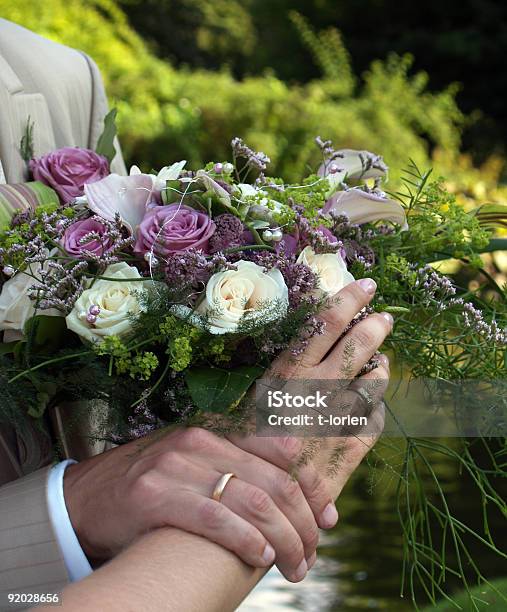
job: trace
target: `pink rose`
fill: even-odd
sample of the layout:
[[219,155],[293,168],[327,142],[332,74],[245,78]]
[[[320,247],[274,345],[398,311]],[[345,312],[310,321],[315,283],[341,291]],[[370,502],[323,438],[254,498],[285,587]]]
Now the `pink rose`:
[[208,241],[215,231],[215,224],[208,215],[187,206],[178,203],[165,206],[156,206],[147,211],[137,231],[137,240],[133,251],[139,254],[144,254],[152,249],[160,255],[165,256],[171,253],[184,251],[193,248],[208,252]]
[[77,147],[66,147],[50,153],[38,159],[31,159],[30,164],[30,169],[35,180],[41,181],[56,190],[62,202],[67,203],[75,198],[84,195],[84,184],[95,182],[109,175],[109,163],[107,159],[91,150]]
[[[86,257],[85,250],[93,254],[99,256],[103,255],[112,245],[112,241],[107,234],[107,229],[105,225],[94,219],[89,218],[75,222],[65,230],[62,240],[62,244],[66,252],[73,257]],[[92,232],[93,234],[87,242],[81,243],[82,239]]]

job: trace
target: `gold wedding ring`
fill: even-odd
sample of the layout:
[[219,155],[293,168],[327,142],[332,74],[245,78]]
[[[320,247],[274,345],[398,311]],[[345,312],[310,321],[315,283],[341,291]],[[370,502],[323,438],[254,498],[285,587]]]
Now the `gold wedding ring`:
[[227,484],[231,478],[235,477],[235,473],[225,473],[220,477],[215,486],[212,495],[212,499],[218,502],[220,502],[222,495]]

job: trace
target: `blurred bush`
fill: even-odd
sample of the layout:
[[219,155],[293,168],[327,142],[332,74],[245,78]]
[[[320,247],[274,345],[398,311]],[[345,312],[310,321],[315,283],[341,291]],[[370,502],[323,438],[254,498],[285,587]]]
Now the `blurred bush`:
[[[417,70],[426,70],[430,77],[430,88],[438,90],[454,80],[462,84],[457,99],[461,110],[474,115],[474,121],[467,124],[463,134],[465,148],[481,163],[494,151],[505,154],[507,138],[507,113],[504,101],[507,94],[507,73],[503,68],[503,59],[507,51],[507,4],[502,0],[426,0],[418,3],[395,0],[363,0],[359,3],[345,0],[196,0],[119,0],[138,33],[148,40],[159,56],[168,59],[176,66],[183,64],[211,69],[227,65],[237,77],[262,74],[268,66],[284,81],[306,82],[319,77],[319,66],[309,58],[303,42],[287,24],[287,16],[292,9],[298,11],[318,30],[334,25],[338,26],[353,60],[354,69],[360,73],[367,69],[372,59],[386,56],[393,51],[399,54],[412,53],[415,57]],[[503,177],[507,180],[507,166]]]
[[[119,4],[111,0],[23,0],[0,0],[0,15],[43,35],[86,52],[95,59],[102,71],[111,102],[118,107],[121,141],[128,161],[138,163],[146,169],[159,167],[182,157],[197,166],[210,159],[221,160],[229,158],[229,142],[234,135],[242,136],[251,146],[264,151],[272,158],[271,172],[295,180],[308,166],[318,164],[318,152],[312,141],[316,135],[331,139],[340,147],[365,148],[382,153],[391,168],[394,181],[410,156],[421,167],[435,165],[438,173],[445,173],[455,191],[465,188],[469,197],[496,197],[495,188],[500,165],[491,159],[482,171],[475,169],[466,157],[460,156],[460,131],[465,119],[455,103],[455,85],[435,94],[427,89],[428,76],[424,73],[411,74],[412,57],[391,55],[385,60],[375,60],[361,78],[354,74],[339,32],[333,28],[316,34],[299,14],[293,12],[286,26],[304,41],[310,59],[320,68],[322,76],[303,85],[285,83],[271,73],[237,80],[226,68],[216,71],[183,67],[176,68],[158,58],[131,26]],[[245,45],[254,44],[246,28],[244,33],[236,32]],[[180,7],[204,4],[197,1],[181,0]],[[237,48],[239,39],[228,39],[222,43]],[[171,36],[171,23],[167,23],[167,36]],[[206,43],[205,27],[201,35]],[[217,37],[208,39],[210,46]]]

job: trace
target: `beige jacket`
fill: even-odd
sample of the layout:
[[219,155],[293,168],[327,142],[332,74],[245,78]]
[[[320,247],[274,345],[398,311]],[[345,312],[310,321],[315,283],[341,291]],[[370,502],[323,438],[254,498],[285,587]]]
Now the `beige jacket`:
[[[0,156],[7,183],[13,183],[25,181],[25,165],[19,153],[19,144],[29,117],[34,124],[34,153],[38,156],[60,147],[73,145],[93,148],[100,134],[107,109],[107,102],[99,71],[91,59],[82,53],[47,40],[13,23],[0,19]],[[35,432],[29,438],[0,425],[0,610],[7,609],[7,593],[57,592],[69,581],[61,554],[50,525],[46,498],[47,465],[51,458],[51,444]],[[65,454],[79,460],[102,449],[97,445],[91,446],[83,435],[72,441],[63,435],[61,410],[53,414],[53,435],[61,435]],[[124,174],[126,169],[119,151],[113,163],[113,171]]]

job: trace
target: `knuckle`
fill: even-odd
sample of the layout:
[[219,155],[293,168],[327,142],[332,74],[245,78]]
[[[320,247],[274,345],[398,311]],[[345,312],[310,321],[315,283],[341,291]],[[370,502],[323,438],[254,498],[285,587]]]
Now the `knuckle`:
[[330,327],[334,329],[343,329],[349,323],[345,319],[342,313],[342,309],[337,304],[324,312],[319,316],[325,323],[326,327]]
[[294,463],[299,457],[303,448],[303,444],[301,440],[295,437],[288,436],[276,440],[281,455],[284,461],[290,464]]
[[316,549],[319,541],[319,532],[317,526],[313,520],[312,524],[307,526],[304,530],[302,536],[302,540],[305,548],[310,549]]
[[155,468],[165,473],[177,473],[183,470],[186,462],[181,454],[176,451],[168,450],[158,455],[155,459]]
[[261,551],[263,547],[263,543],[262,538],[254,528],[248,527],[240,537],[238,543],[239,544],[238,549],[243,552],[246,551],[250,551],[252,554],[256,551]]
[[298,565],[300,561],[304,558],[304,549],[303,544],[300,538],[296,534],[292,537],[288,538],[286,545],[286,554],[291,564]]
[[187,450],[194,452],[201,452],[209,448],[213,445],[215,438],[212,433],[201,428],[192,427],[185,430],[182,435],[182,443]]
[[277,477],[276,490],[280,498],[290,505],[299,498],[301,491],[299,484],[292,476],[285,472],[282,471]]
[[211,499],[206,499],[200,506],[198,511],[200,519],[204,525],[211,529],[218,529],[224,524],[226,511],[223,505]]
[[251,511],[258,515],[264,515],[269,513],[273,507],[273,503],[269,495],[264,491],[256,487],[252,487],[247,496],[248,504]]
[[377,326],[374,321],[369,318],[365,320],[363,325],[359,324],[351,333],[353,334],[354,340],[359,346],[369,349],[376,347],[378,343],[378,338],[379,336]]
[[137,476],[131,487],[131,494],[133,499],[147,500],[159,494],[161,486],[160,479],[155,470],[150,469]]
[[323,509],[330,500],[330,494],[323,478],[315,468],[309,474],[306,495],[313,504]]

